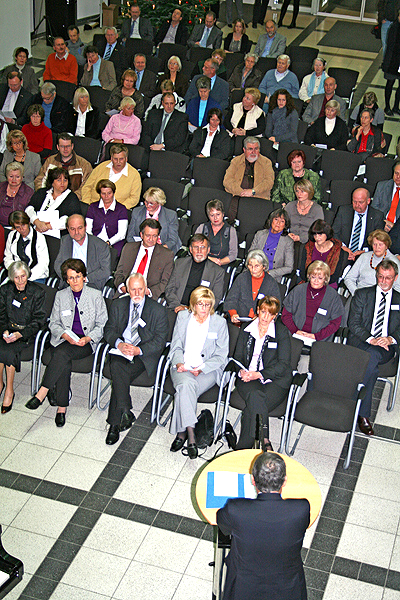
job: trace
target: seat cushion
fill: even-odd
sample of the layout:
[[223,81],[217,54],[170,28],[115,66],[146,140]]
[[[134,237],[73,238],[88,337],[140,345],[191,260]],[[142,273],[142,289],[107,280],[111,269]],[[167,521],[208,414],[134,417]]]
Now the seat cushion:
[[318,391],[308,391],[301,399],[296,409],[295,418],[296,421],[321,429],[333,431],[346,432],[351,430],[353,422],[356,403],[349,399],[344,399],[333,394],[322,394]]

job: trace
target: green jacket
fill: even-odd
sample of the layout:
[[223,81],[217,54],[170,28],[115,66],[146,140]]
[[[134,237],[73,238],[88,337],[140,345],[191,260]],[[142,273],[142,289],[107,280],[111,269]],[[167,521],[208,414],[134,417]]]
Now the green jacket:
[[[280,171],[276,177],[271,194],[271,200],[274,202],[287,203],[296,199],[295,193],[293,187],[295,183],[291,167]],[[314,195],[313,200],[319,204],[321,203],[321,199],[320,176],[315,172],[305,168],[303,178],[308,180],[312,183],[315,192]]]

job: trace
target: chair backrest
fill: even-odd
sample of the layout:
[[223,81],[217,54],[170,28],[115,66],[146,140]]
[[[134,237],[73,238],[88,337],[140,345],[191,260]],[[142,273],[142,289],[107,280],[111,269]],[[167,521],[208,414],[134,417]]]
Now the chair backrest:
[[49,318],[53,307],[55,296],[58,290],[45,284],[34,282],[38,284],[45,292],[45,307],[46,319],[48,319]]
[[196,66],[199,61],[203,61],[211,57],[211,55],[213,51],[211,48],[203,48],[199,46],[194,46],[190,48],[188,57],[190,62],[194,63]]
[[97,107],[100,113],[105,112],[105,106],[111,94],[111,91],[102,89],[102,88],[97,86],[93,86],[88,89],[90,97],[91,104],[96,107]]
[[147,56],[146,61],[146,68],[150,71],[151,71],[157,75],[162,71],[162,62],[158,57],[152,56]]
[[298,139],[299,142],[303,142],[304,140],[305,135],[308,128],[308,124],[300,119],[298,121],[297,133]]
[[350,106],[352,97],[357,81],[360,72],[351,69],[336,67],[330,67],[328,71],[329,76],[335,78],[337,85],[336,94],[341,97],[349,100],[349,104]]
[[369,354],[363,350],[347,345],[318,341],[312,345],[310,357],[310,365],[309,369],[312,374],[313,387],[313,391],[320,391],[324,393],[330,393],[350,400],[354,400],[358,384],[362,383],[369,360]]
[[300,61],[308,63],[309,67],[309,74],[312,68],[312,63],[318,55],[319,50],[313,47],[303,46],[290,45],[287,50],[287,53],[291,59],[292,62],[296,61]]
[[241,102],[244,96],[244,89],[234,88],[230,94],[230,96],[229,103],[232,108],[234,104]]
[[239,201],[237,216],[239,223],[237,230],[239,241],[241,243],[246,240],[246,235],[253,233],[261,229],[272,210],[276,209],[278,205],[269,200],[255,197],[242,197]]
[[49,255],[49,277],[58,277],[54,269],[54,263],[56,259],[59,252],[60,246],[60,239],[47,235],[45,237]]
[[379,181],[383,181],[391,179],[393,175],[395,160],[390,158],[380,158],[368,157],[366,160],[366,169],[364,177],[364,181],[375,190],[376,185]]
[[196,187],[208,187],[224,190],[223,181],[226,171],[229,166],[229,162],[227,161],[216,158],[200,158],[196,157],[193,162],[192,181]]
[[153,47],[153,43],[147,40],[132,38],[126,40],[125,48],[126,52],[126,57],[129,64],[133,61],[134,56],[138,53],[143,53],[147,57],[152,55]]
[[320,175],[329,181],[339,178],[343,180],[353,180],[357,174],[360,165],[363,161],[363,157],[358,154],[354,154],[347,151],[337,150],[325,150],[322,154]]
[[264,76],[267,71],[276,68],[276,60],[275,58],[267,57],[260,57],[257,63],[257,69],[262,72],[263,76]]
[[99,156],[102,143],[102,141],[91,138],[86,137],[74,136],[73,138],[74,150],[78,156],[85,158],[93,166],[97,164]]
[[288,155],[294,150],[301,150],[305,153],[306,159],[305,168],[311,169],[313,165],[317,153],[317,149],[311,146],[303,144],[291,142],[280,142],[277,157],[278,169],[280,170],[288,168],[288,164],[287,159]]
[[79,201],[81,212],[81,213],[85,218],[86,216],[88,211],[89,205],[86,203],[82,201]]
[[244,61],[244,53],[238,52],[234,52],[232,53],[227,53],[224,62],[225,66],[227,70],[227,80],[230,77],[235,67],[239,64],[243,63]]
[[96,33],[98,34],[94,34],[92,44],[93,45],[97,47],[103,40],[104,42],[104,34],[100,33]]
[[352,203],[352,194],[355,189],[359,188],[363,188],[368,189],[372,194],[373,188],[370,186],[359,181],[343,180],[331,180],[329,200],[332,210],[335,214],[338,208],[338,207],[344,205],[348,205]]
[[188,205],[187,207],[190,212],[189,222],[192,227],[198,225],[207,221],[206,206],[207,202],[211,200],[218,199],[223,202],[225,215],[227,214],[232,196],[228,193],[218,189],[197,187],[193,186],[189,192],[188,197]]
[[191,75],[195,66],[195,64],[190,61],[186,60],[180,62],[182,62],[182,68],[181,73],[187,80],[191,80]]
[[292,336],[291,337],[291,370],[293,371],[297,370],[298,365],[303,346],[303,341]]
[[389,133],[383,132],[384,140],[385,138],[386,145],[384,149],[382,149],[382,153],[387,154],[388,154],[393,135]]
[[295,60],[291,62],[290,67],[290,71],[292,71],[297,77],[300,85],[301,85],[303,78],[307,75],[312,72],[312,68],[310,63],[297,60]]
[[232,323],[228,321],[229,346],[229,355],[231,358],[234,354],[235,349],[237,342],[240,330],[240,327],[238,327]]
[[145,191],[151,187],[158,187],[162,189],[166,195],[166,203],[165,205],[167,209],[175,210],[181,206],[181,202],[185,188],[184,184],[170,180],[153,178],[144,178],[142,185],[142,196]]
[[183,45],[179,44],[167,43],[160,43],[158,51],[158,58],[161,60],[164,70],[167,66],[167,62],[171,56],[178,56],[182,62],[186,59],[187,47]]
[[[145,149],[141,146],[129,144],[125,144],[128,149],[128,163],[134,168],[145,172],[147,168],[147,157]],[[105,151],[105,160],[108,160],[110,157],[110,149],[113,144],[111,143],[107,143]]]
[[78,87],[76,85],[70,82],[58,80],[49,80],[49,82],[55,85],[58,95],[61,96],[70,103],[72,102],[75,91]]
[[162,179],[166,179],[179,182],[188,175],[187,170],[190,160],[188,156],[170,151],[150,151],[148,170],[148,176]]

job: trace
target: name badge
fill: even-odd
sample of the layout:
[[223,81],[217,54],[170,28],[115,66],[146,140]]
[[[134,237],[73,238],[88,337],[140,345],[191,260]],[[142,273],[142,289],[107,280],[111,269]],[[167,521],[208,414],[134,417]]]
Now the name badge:
[[211,339],[217,339],[217,332],[208,332],[208,338]]
[[322,314],[320,315],[326,316],[327,314],[327,309],[319,308],[318,307],[317,313]]
[[202,286],[209,287],[210,287],[210,282],[206,280],[202,280],[200,285]]
[[263,299],[265,296],[264,294],[260,293],[259,293],[257,297],[257,300]]
[[14,299],[12,303],[12,304],[18,308],[21,306],[21,303],[15,299]]
[[71,316],[72,313],[71,310],[63,310],[62,312],[62,316],[67,317],[67,316]]
[[390,309],[395,311],[399,311],[400,309],[400,305],[391,305]]
[[268,342],[267,347],[271,349],[277,349],[277,346],[278,348],[277,342]]
[[138,326],[144,327],[146,326],[146,322],[141,318],[140,317],[137,323],[138,323]]

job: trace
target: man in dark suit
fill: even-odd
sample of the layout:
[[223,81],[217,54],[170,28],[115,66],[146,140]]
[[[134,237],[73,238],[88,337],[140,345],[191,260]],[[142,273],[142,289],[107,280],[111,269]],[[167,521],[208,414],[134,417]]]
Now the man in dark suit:
[[154,45],[158,47],[162,43],[173,43],[182,45],[186,45],[188,38],[188,32],[186,26],[182,22],[182,17],[183,17],[181,9],[177,8],[172,13],[170,21],[164,21],[158,30],[154,40]]
[[100,57],[105,60],[111,61],[114,65],[117,83],[119,84],[123,73],[128,67],[125,48],[118,38],[118,33],[115,27],[107,27],[105,30],[105,36],[95,44],[98,50]]
[[339,96],[335,92],[337,85],[336,80],[332,77],[327,77],[324,82],[324,93],[313,95],[302,117],[302,120],[310,124],[314,123],[319,116],[325,116],[325,106],[328,101],[335,100],[340,103],[340,119],[341,117],[344,121],[346,117],[346,102]]
[[146,68],[146,55],[138,53],[134,56],[133,67],[137,75],[136,89],[144,96],[149,98],[153,98],[156,94],[156,86],[157,82],[156,78],[156,74]]
[[211,10],[206,14],[204,24],[196,24],[188,40],[187,44],[189,48],[196,46],[207,48],[218,49],[222,47],[222,32],[216,25],[216,15]]
[[161,104],[163,108],[151,110],[148,115],[147,119],[143,124],[140,145],[147,150],[152,150],[157,151],[164,150],[182,153],[186,150],[188,135],[188,114],[175,110],[176,101],[173,92],[168,92],[163,95]]
[[87,272],[87,285],[101,291],[111,274],[111,262],[109,246],[102,240],[95,236],[86,233],[86,220],[82,215],[76,214],[70,216],[67,221],[67,227],[69,235],[63,236],[61,240],[60,249],[54,264],[54,268],[57,274],[63,282],[60,286],[60,290],[68,285],[63,280],[61,274],[61,266],[63,262],[69,258],[78,258],[82,260],[86,266]]
[[215,296],[215,307],[217,307],[223,296],[223,290],[225,270],[207,258],[210,251],[210,244],[208,238],[201,233],[197,233],[190,238],[189,247],[190,256],[180,258],[175,261],[173,271],[165,290],[165,294],[168,308],[173,309],[176,313],[180,311],[188,308],[190,296],[191,292],[200,285],[211,288]]
[[383,212],[385,219],[385,231],[390,232],[394,224],[400,218],[400,204],[399,200],[400,184],[400,161],[397,161],[394,166],[393,176],[392,179],[378,182],[376,188],[373,199],[372,206],[377,209]]
[[155,219],[148,218],[141,223],[139,228],[140,232],[141,242],[135,241],[126,243],[123,248],[114,278],[114,284],[119,294],[128,292],[125,286],[125,281],[130,274],[139,272],[145,277],[147,284],[146,294],[156,300],[164,291],[173,269],[173,252],[158,242],[162,225]]
[[121,28],[121,36],[124,43],[130,38],[147,40],[153,42],[154,33],[153,28],[149,20],[140,16],[141,10],[137,4],[132,4],[130,7],[131,18],[123,21]]
[[392,288],[398,276],[398,265],[392,261],[384,259],[378,266],[376,270],[376,285],[372,287],[362,288],[356,291],[352,300],[348,319],[349,335],[348,343],[369,353],[370,357],[363,383],[366,389],[366,394],[361,403],[358,420],[359,429],[366,435],[373,435],[374,433],[370,420],[373,389],[377,379],[380,365],[389,362],[398,351],[400,340],[400,293]]
[[129,390],[130,385],[142,373],[146,370],[148,376],[153,378],[156,373],[157,363],[166,345],[169,328],[166,308],[146,295],[147,284],[142,274],[131,274],[126,283],[128,294],[114,301],[111,305],[108,319],[104,332],[104,338],[117,353],[111,355],[110,365],[112,384],[112,390],[107,421],[110,426],[106,440],[106,444],[111,445],[116,443],[119,438],[119,433],[131,427],[135,417],[131,411],[132,405]]
[[15,119],[7,117],[4,119],[9,123],[15,123],[20,126],[24,125],[28,121],[27,116],[27,110],[32,103],[33,96],[23,87],[23,82],[22,75],[16,71],[10,71],[7,76],[7,84],[0,84],[0,105],[2,111],[13,111],[16,117]]
[[[210,78],[211,82],[211,90],[210,97],[216,101],[223,110],[228,108],[229,98],[229,83],[216,75],[219,66],[218,62],[210,58],[205,61],[202,69],[205,76]],[[196,85],[197,80],[202,75],[197,75],[193,77],[185,96],[185,102],[187,106],[191,99],[198,97],[198,91]]]
[[258,492],[257,499],[237,498],[228,500],[224,507],[217,512],[217,523],[223,534],[232,536],[231,547],[227,560],[227,573],[224,590],[223,600],[252,600],[259,599],[278,600],[307,600],[307,593],[301,551],[304,536],[310,521],[310,506],[307,499],[282,499],[281,493],[287,479],[284,459],[275,453],[265,452],[258,457],[254,464],[252,472],[252,480]]
[[375,230],[384,228],[384,217],[381,211],[369,206],[371,201],[370,194],[368,190],[364,188],[357,188],[352,195],[352,205],[346,205],[340,206],[333,223],[334,237],[338,239],[342,242],[343,248],[349,255],[348,260],[353,261],[362,253],[369,250],[367,239],[369,234]]
[[69,126],[70,104],[61,96],[57,95],[55,85],[50,82],[45,82],[42,86],[40,92],[32,98],[31,104],[38,104],[42,106],[45,111],[45,117],[43,121],[45,125],[51,129],[53,133],[61,133],[69,130]]

